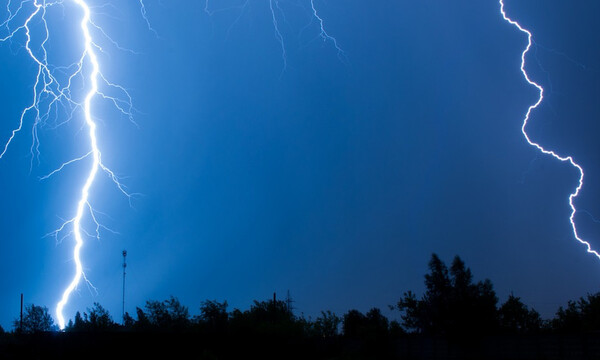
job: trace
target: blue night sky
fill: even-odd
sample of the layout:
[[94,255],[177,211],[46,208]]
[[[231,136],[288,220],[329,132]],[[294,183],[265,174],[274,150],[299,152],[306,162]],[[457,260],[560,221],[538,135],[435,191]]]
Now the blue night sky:
[[[291,292],[298,313],[314,317],[327,308],[337,313],[381,307],[391,318],[398,315],[388,310],[408,289],[420,294],[432,251],[447,261],[460,254],[477,279],[490,278],[502,303],[511,291],[548,318],[568,300],[599,291],[600,261],[574,239],[569,222],[568,196],[577,184],[577,170],[541,154],[526,143],[520,129],[527,107],[537,100],[536,88],[529,86],[518,68],[527,37],[502,19],[497,0],[419,1],[313,0],[328,33],[336,38],[346,57],[339,55],[332,41],[323,41],[308,0],[280,0],[276,15],[286,51],[286,68],[267,0],[211,0],[207,14],[204,1],[144,1],[152,32],[141,15],[139,1],[95,0],[95,20],[126,52],[102,39],[101,67],[106,77],[128,89],[137,110],[134,124],[100,100],[95,101],[102,158],[135,196],[131,202],[102,174],[94,185],[90,200],[102,224],[100,240],[87,237],[82,253],[85,273],[97,291],[81,283],[64,312],[68,318],[99,301],[120,321],[122,288],[122,249],[128,249],[126,308],[131,314],[147,300],[163,300],[174,294],[196,314],[203,299],[227,300],[231,308],[247,309],[252,302]],[[74,215],[76,202],[90,162],[77,163],[47,180],[39,180],[64,162],[90,151],[80,112],[64,126],[54,118],[39,126],[40,156],[31,160],[31,116],[0,163],[0,325],[8,330],[18,314],[21,292],[26,302],[53,308],[73,275],[72,236],[59,243],[49,234]],[[600,155],[598,119],[600,115],[600,33],[597,22],[600,2],[505,0],[508,14],[533,32],[535,44],[527,58],[529,75],[547,89],[543,104],[533,114],[528,131],[532,138],[549,148],[574,156],[587,172],[576,219],[582,236],[600,249],[600,226],[592,220],[600,215]],[[0,142],[6,141],[30,99],[37,69],[23,48],[24,34],[0,45]],[[47,46],[52,64],[68,65],[81,49],[80,12],[67,0],[64,7],[49,10],[51,36]],[[88,233],[96,231],[87,221]]]

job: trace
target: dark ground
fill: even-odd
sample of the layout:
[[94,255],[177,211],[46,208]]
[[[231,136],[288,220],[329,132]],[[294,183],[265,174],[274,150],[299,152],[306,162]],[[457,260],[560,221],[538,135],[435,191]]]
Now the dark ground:
[[600,334],[572,335],[533,335],[487,336],[474,341],[470,339],[449,340],[440,337],[404,336],[393,339],[354,340],[342,337],[327,339],[310,339],[304,340],[279,338],[275,336],[258,338],[250,336],[242,338],[222,337],[208,337],[193,333],[63,333],[54,332],[32,335],[5,334],[0,339],[0,359],[195,359],[388,359],[464,359],[509,360],[600,359]]

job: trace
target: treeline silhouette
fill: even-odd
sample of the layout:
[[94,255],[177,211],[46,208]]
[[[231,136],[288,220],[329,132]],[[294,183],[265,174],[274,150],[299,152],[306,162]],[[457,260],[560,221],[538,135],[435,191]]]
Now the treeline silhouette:
[[425,292],[419,297],[411,291],[406,292],[390,309],[397,312],[399,320],[390,320],[376,307],[364,313],[353,309],[340,316],[330,311],[323,311],[314,319],[296,315],[290,305],[291,301],[272,299],[254,302],[248,310],[230,309],[226,301],[206,300],[199,305],[199,315],[192,316],[187,308],[175,297],[160,301],[148,301],[132,315],[126,312],[121,322],[117,322],[106,309],[97,303],[82,313],[78,312],[62,332],[58,331],[46,306],[26,305],[23,319],[15,318],[12,331],[6,334],[0,327],[0,358],[44,357],[48,354],[70,359],[93,349],[95,355],[115,353],[109,356],[156,357],[160,352],[172,359],[176,354],[187,357],[192,350],[195,358],[217,359],[256,356],[260,358],[360,359],[395,358],[401,359],[450,358],[564,358],[565,352],[578,351],[590,358],[600,358],[600,294],[589,294],[558,309],[553,319],[543,320],[538,312],[524,304],[519,297],[512,294],[500,305],[490,280],[474,281],[471,271],[457,255],[449,267],[434,253],[429,263],[429,271],[425,276]]

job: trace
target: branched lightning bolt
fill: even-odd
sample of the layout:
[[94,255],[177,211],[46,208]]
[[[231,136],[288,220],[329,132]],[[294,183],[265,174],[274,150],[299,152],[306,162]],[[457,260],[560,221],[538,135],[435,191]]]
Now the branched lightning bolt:
[[145,8],[144,0],[139,0],[141,14],[143,19],[144,19],[149,30],[153,32],[157,38],[159,37],[158,32],[152,27],[147,15],[146,6]]
[[324,42],[331,41],[336,49],[338,58],[342,61],[347,60],[346,54],[343,49],[339,46],[336,38],[328,34],[325,28],[323,19],[319,15],[314,3],[314,0],[310,0],[311,8],[314,18],[316,18],[319,24],[320,30],[319,36],[321,37]]
[[[101,224],[96,217],[99,213],[90,204],[90,193],[99,172],[104,172],[116,186],[131,202],[132,196],[113,171],[103,164],[96,132],[97,124],[93,112],[95,102],[103,100],[108,101],[118,112],[134,124],[132,98],[125,88],[108,80],[102,73],[98,56],[104,50],[94,35],[105,40],[116,49],[136,54],[136,52],[122,47],[115,41],[93,20],[89,0],[6,0],[6,19],[0,19],[0,43],[18,42],[17,34],[23,34],[25,38],[23,47],[36,66],[36,74],[32,89],[31,101],[21,112],[18,123],[0,150],[0,160],[5,156],[10,146],[27,123],[31,120],[31,167],[35,159],[39,160],[40,150],[39,129],[43,126],[58,128],[82,114],[84,128],[87,132],[88,149],[86,153],[67,161],[40,179],[44,180],[60,172],[67,167],[82,162],[89,164],[85,180],[78,192],[79,196],[73,217],[65,219],[58,228],[47,235],[55,238],[57,244],[70,237],[74,238],[73,258],[75,272],[56,307],[56,317],[61,330],[65,327],[64,309],[71,295],[82,279],[94,288],[85,275],[81,258],[81,251],[84,244],[84,236],[99,238],[101,230],[117,233]],[[46,46],[51,36],[47,19],[47,10],[54,6],[64,6],[68,3],[77,6],[82,14],[79,24],[83,50],[77,61],[67,66],[53,66],[49,64]],[[268,0],[276,38],[280,45],[283,62],[282,74],[287,68],[287,54],[284,38],[280,29],[279,16],[285,21],[285,15],[279,5],[279,0]],[[318,21],[320,39],[333,44],[340,59],[345,59],[345,54],[334,37],[330,36],[325,29],[323,20],[318,14],[314,0],[310,0],[311,16]],[[149,30],[158,36],[148,19],[144,0],[138,0],[141,14]],[[87,87],[83,95],[72,86],[78,78]],[[241,6],[241,13],[231,26],[235,25],[248,7],[249,0],[244,0]],[[86,230],[83,225],[85,220],[96,225],[93,231]],[[207,0],[203,10],[210,15],[225,9],[211,11]],[[104,8],[111,5],[107,4],[96,8]]]
[[533,105],[529,106],[524,118],[521,130],[527,142],[544,154],[549,155],[562,162],[567,162],[579,171],[579,177],[578,184],[574,192],[569,195],[569,204],[571,209],[571,213],[569,219],[575,239],[582,244],[586,246],[588,252],[600,259],[600,255],[597,251],[593,250],[590,244],[579,236],[575,221],[575,217],[577,210],[574,204],[574,200],[579,194],[583,186],[584,174],[583,168],[575,162],[572,156],[562,156],[553,151],[546,149],[538,143],[531,140],[526,130],[532,111],[540,105],[544,98],[544,90],[542,86],[531,80],[525,69],[526,63],[526,57],[532,46],[533,42],[532,37],[532,33],[528,30],[524,28],[516,21],[508,17],[505,11],[504,4],[504,0],[499,0],[500,7],[500,11],[504,20],[508,22],[522,32],[527,35],[528,43],[521,55],[521,63],[520,68],[524,77],[529,84],[537,88],[539,95],[538,99]]
[[[311,20],[304,28],[301,33],[316,22],[318,25],[318,34],[313,38],[320,39],[324,42],[330,42],[335,47],[339,60],[348,64],[348,59],[345,52],[340,46],[336,38],[332,36],[326,31],[324,21],[320,15],[315,4],[315,0],[305,0],[309,4],[305,10],[309,11]],[[280,5],[279,0],[268,0],[268,3],[275,36],[281,50],[281,56],[283,64],[280,77],[285,73],[288,67],[288,56],[284,37],[281,31],[279,18],[286,22],[285,13]],[[239,14],[230,26],[227,32],[228,36],[231,31],[243,16],[250,4],[249,0],[240,0],[240,5],[227,7],[218,9],[211,9],[209,0],[205,0],[203,10],[207,15],[212,17],[214,14],[230,10],[238,10]]]
[[[83,278],[93,290],[94,288],[85,276],[81,259],[81,250],[84,243],[84,235],[99,238],[101,229],[117,233],[97,221],[97,214],[102,214],[93,209],[89,201],[90,191],[100,170],[106,173],[120,191],[131,201],[133,194],[129,194],[114,172],[103,164],[96,134],[96,124],[93,114],[93,103],[95,99],[103,99],[111,103],[117,111],[132,121],[133,112],[132,99],[126,89],[107,80],[101,72],[97,51],[104,51],[93,39],[92,32],[96,31],[118,49],[123,49],[114,41],[92,20],[90,7],[85,0],[21,0],[17,7],[9,0],[6,6],[7,18],[0,23],[0,43],[13,41],[18,33],[24,33],[26,38],[24,48],[37,67],[31,103],[22,110],[18,125],[12,132],[0,153],[0,160],[4,157],[10,145],[21,130],[29,116],[33,116],[31,154],[32,160],[39,157],[39,147],[38,128],[52,118],[56,121],[56,128],[71,120],[77,110],[83,112],[84,124],[88,131],[89,151],[84,155],[65,162],[55,170],[39,179],[43,180],[63,170],[66,166],[89,159],[91,163],[88,174],[80,190],[74,217],[63,222],[59,228],[49,234],[59,242],[72,235],[75,241],[73,252],[73,260],[75,264],[75,274],[63,293],[56,307],[56,315],[60,329],[65,328],[65,320],[63,310],[71,295]],[[83,14],[79,23],[83,42],[83,49],[78,61],[66,67],[53,67],[49,65],[46,45],[51,35],[46,17],[47,9],[53,6],[63,6],[68,1],[77,5]],[[72,82],[77,77],[82,78],[88,87],[81,103],[72,94]],[[42,24],[40,43],[35,49],[32,45],[32,26],[35,22]],[[81,223],[87,216],[95,226],[94,235],[84,229]],[[147,18],[143,0],[140,0],[142,15],[153,32]],[[111,95],[103,88],[120,93],[122,98]],[[63,84],[57,74],[68,74]],[[58,121],[60,110],[66,114],[65,119]],[[14,24],[24,14],[26,18],[22,23]]]

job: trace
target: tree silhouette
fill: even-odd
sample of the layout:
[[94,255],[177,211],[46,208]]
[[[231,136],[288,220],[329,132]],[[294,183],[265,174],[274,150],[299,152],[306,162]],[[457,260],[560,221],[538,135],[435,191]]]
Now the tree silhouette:
[[283,301],[269,300],[271,301],[255,301],[250,310],[250,315],[260,322],[264,322],[266,321],[275,323],[282,322],[288,322],[293,320],[293,314],[288,308],[287,304]]
[[[142,317],[142,318],[147,319],[149,324],[153,327],[163,330],[183,330],[189,327],[190,323],[190,315],[187,307],[182,305],[177,298],[171,296],[170,298],[164,301],[147,301],[145,307],[146,311]],[[138,320],[139,318],[140,312],[138,312]]]
[[194,318],[194,321],[205,328],[205,330],[212,332],[221,332],[227,329],[229,317],[227,310],[228,305],[226,300],[222,304],[215,300],[205,300],[200,307],[200,315]]
[[357,310],[350,310],[344,315],[343,322],[343,331],[345,336],[352,338],[364,338],[368,340],[379,339],[385,338],[389,332],[389,321],[381,312],[379,308],[373,308],[364,314]]
[[328,310],[329,311],[321,311],[321,315],[314,321],[313,327],[315,332],[318,337],[327,338],[337,336],[340,323],[343,320],[334,313]]
[[473,284],[473,275],[470,270],[457,255],[454,259],[450,269],[451,283],[451,293],[450,306],[451,310],[450,323],[450,327],[459,333],[489,333],[497,328],[497,304],[498,300],[493,288],[492,282],[488,279]]
[[520,298],[510,294],[510,295],[506,302],[502,304],[498,312],[499,322],[500,327],[504,332],[519,334],[537,332],[541,329],[542,321],[540,314],[533,309],[529,309],[526,305],[521,302]]
[[416,295],[410,291],[406,292],[397,304],[396,308],[401,311],[404,327],[413,331],[429,334],[460,336],[466,334],[479,334],[493,331],[497,326],[497,298],[490,281],[486,280],[474,283],[471,271],[458,256],[455,257],[449,270],[436,254],[432,254],[429,264],[429,273],[425,275],[426,292],[421,299],[417,299]]
[[92,308],[87,308],[87,312],[83,312],[83,317],[79,311],[75,315],[74,321],[70,321],[66,327],[65,331],[70,332],[87,332],[110,331],[116,329],[118,326],[113,320],[108,311],[97,302],[92,305]]
[[367,336],[378,338],[382,338],[387,336],[389,331],[389,322],[387,318],[382,314],[380,308],[373,308],[366,313],[366,332]]
[[358,337],[363,334],[364,334],[367,320],[366,316],[356,309],[352,309],[347,312],[343,317],[343,332],[345,336],[350,337]]
[[70,332],[78,332],[85,331],[86,329],[86,325],[80,312],[78,310],[75,315],[74,320],[69,320],[69,321],[65,329],[65,331]]
[[560,307],[556,314],[556,318],[551,322],[553,329],[559,332],[568,333],[595,332],[600,331],[600,293],[592,295],[588,293],[587,298],[582,297],[576,301],[569,301],[566,308]]
[[268,301],[255,301],[248,311],[242,311],[235,309],[230,315],[230,326],[233,332],[237,334],[252,334],[264,336],[271,336],[275,335],[286,338],[297,336],[304,334],[306,329],[306,323],[301,319],[297,319],[288,307],[286,302],[278,300],[270,300]]
[[100,330],[104,331],[109,330],[115,328],[116,324],[113,320],[109,312],[98,303],[96,301],[91,309],[89,307],[88,310],[89,314],[84,312],[84,318],[87,318],[87,322],[90,329],[95,330]]
[[125,312],[124,316],[123,314],[123,326],[127,329],[133,329],[135,325],[135,321],[128,312]]
[[140,308],[136,307],[137,320],[134,325],[134,329],[138,331],[146,331],[150,330],[152,326],[148,317],[144,311]]
[[20,326],[20,318],[15,319],[13,323],[14,329],[23,333],[33,333],[48,332],[55,329],[55,325],[47,307],[39,306],[32,304],[26,305],[23,317],[22,328]]

